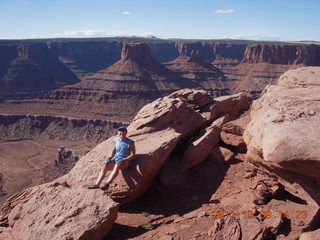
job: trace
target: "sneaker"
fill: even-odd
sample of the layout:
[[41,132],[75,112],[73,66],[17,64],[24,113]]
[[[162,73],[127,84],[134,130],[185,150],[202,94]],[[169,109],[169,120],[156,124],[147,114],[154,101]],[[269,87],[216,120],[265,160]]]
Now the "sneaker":
[[105,185],[100,188],[103,190],[107,190],[109,188],[109,184],[107,182]]
[[98,189],[100,187],[96,184],[93,185],[88,187],[88,189]]

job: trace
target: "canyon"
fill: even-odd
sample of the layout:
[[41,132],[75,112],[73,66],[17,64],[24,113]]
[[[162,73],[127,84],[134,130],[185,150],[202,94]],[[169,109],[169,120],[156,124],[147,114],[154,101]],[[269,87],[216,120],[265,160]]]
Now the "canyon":
[[[303,201],[291,196],[294,192],[287,182],[292,171],[304,176],[297,166],[302,163],[293,161],[292,167],[286,160],[275,166],[265,162],[270,162],[269,145],[262,145],[260,138],[252,133],[259,130],[245,131],[247,126],[258,130],[270,122],[257,121],[249,126],[251,100],[268,102],[272,105],[282,98],[281,91],[286,89],[286,84],[292,87],[317,85],[316,80],[300,83],[304,79],[313,79],[311,72],[318,76],[316,67],[304,76],[304,72],[288,72],[278,80],[281,75],[289,70],[307,66],[320,66],[320,44],[300,43],[218,40],[196,40],[129,38],[102,38],[98,39],[50,39],[28,40],[0,40],[0,205],[8,199],[2,210],[2,225],[7,227],[8,222],[16,222],[7,216],[11,210],[10,203],[21,206],[19,199],[37,194],[79,194],[85,194],[81,186],[94,178],[97,165],[93,161],[103,155],[109,145],[110,137],[114,135],[118,126],[130,124],[129,130],[141,146],[146,146],[140,157],[140,171],[146,171],[143,163],[145,159],[156,162],[157,171],[147,172],[142,181],[135,171],[134,176],[145,184],[135,186],[138,190],[126,195],[131,186],[126,185],[126,177],[120,179],[112,191],[114,201],[124,204],[133,201],[133,209],[144,209],[135,199],[146,191],[147,208],[152,206],[150,199],[161,197],[159,210],[149,210],[154,213],[153,217],[137,214],[138,221],[134,224],[129,213],[120,211],[116,220],[116,213],[119,206],[99,193],[90,193],[87,199],[77,199],[86,208],[87,201],[98,196],[101,201],[94,207],[101,208],[101,204],[107,204],[111,208],[97,217],[96,225],[106,234],[111,228],[112,223],[103,221],[109,218],[116,223],[108,236],[118,236],[122,224],[127,223],[133,225],[148,220],[154,225],[173,222],[173,216],[190,213],[202,202],[208,205],[198,209],[190,219],[198,219],[197,214],[204,213],[202,221],[212,207],[223,207],[237,211],[251,209],[252,205],[240,208],[230,197],[237,195],[237,189],[228,189],[228,183],[222,180],[224,175],[234,184],[238,181],[246,187],[256,184],[257,189],[251,193],[252,200],[279,210],[285,207],[274,200],[269,203],[270,198],[281,199],[287,198],[304,211],[312,212],[307,226],[299,228],[290,233],[286,219],[275,219],[284,222],[279,232],[280,225],[272,226],[267,222],[260,228],[252,222],[257,234],[263,236],[283,235],[295,238],[304,231],[315,229],[318,221],[318,193],[310,189],[319,182],[314,171],[304,180],[299,178],[299,193],[310,206],[306,211]],[[208,236],[215,234],[226,237],[227,231],[235,231],[237,236],[240,225],[243,231],[250,231],[230,217],[221,220]],[[181,195],[192,200],[180,210],[170,208],[165,211],[166,199],[163,195],[173,195],[175,203],[182,204]],[[140,236],[145,230],[134,231],[126,237],[148,238],[166,233],[165,226]],[[202,186],[210,176],[211,171],[216,173],[221,182],[207,187]],[[252,109],[251,118],[263,119],[257,102]],[[274,100],[267,94],[271,86],[278,83],[284,89],[270,91],[279,98]],[[65,146],[73,157],[65,161],[58,161]],[[280,123],[291,117],[295,112],[269,121]],[[175,123],[162,116],[167,111],[178,119]],[[260,173],[253,181],[250,177],[243,179],[238,173],[242,171],[244,175]],[[318,110],[311,109],[302,116],[317,116]],[[160,224],[156,221],[161,211],[168,212]],[[274,185],[274,174],[286,180]],[[249,190],[243,189],[238,198],[244,199]],[[103,234],[90,231],[89,235],[100,238]],[[218,206],[213,206],[214,196],[222,203]],[[249,239],[253,233],[242,233],[243,239]],[[199,179],[199,168],[205,172],[204,179]],[[306,169],[312,169],[312,161],[304,165]],[[192,195],[183,187],[185,183],[192,191]],[[124,203],[120,200],[124,193],[128,199]],[[179,131],[175,133],[164,126],[170,127]],[[228,195],[231,199],[223,200],[222,195]],[[283,103],[290,110],[293,106],[288,103]],[[158,156],[160,152],[165,153],[159,161]],[[286,191],[275,190],[280,185]],[[175,173],[181,169],[185,172],[180,175]],[[200,194],[199,189],[205,191],[206,195]],[[187,217],[180,221],[187,224]],[[314,100],[306,99],[316,106]],[[218,191],[211,196],[213,189]],[[165,234],[169,238],[174,234]],[[145,135],[151,137],[147,141]],[[54,183],[55,178],[61,179]]]
[[111,121],[129,123],[140,108],[159,97],[164,96],[178,89],[187,87],[195,88],[199,87],[209,91],[218,96],[240,92],[246,92],[256,98],[267,84],[275,83],[276,79],[285,71],[302,66],[320,66],[320,46],[316,44],[297,43],[208,40],[171,40],[136,38],[107,38],[105,39],[64,39],[0,41],[0,114],[19,114],[60,116],[61,117]]
[[6,200],[0,210],[0,237],[4,239],[144,239],[222,239],[247,240],[262,239],[318,239],[320,222],[319,168],[320,154],[317,147],[319,143],[319,128],[316,127],[319,121],[319,87],[320,67],[302,67],[282,74],[275,85],[266,85],[260,97],[253,100],[249,93],[243,93],[214,97],[210,91],[187,88],[178,90],[164,97],[159,98],[141,108],[128,127],[129,137],[136,142],[137,154],[130,167],[119,174],[107,190],[86,188],[94,181],[103,161],[111,153],[114,136],[101,142],[77,161],[72,169],[62,176],[43,184],[23,189]]

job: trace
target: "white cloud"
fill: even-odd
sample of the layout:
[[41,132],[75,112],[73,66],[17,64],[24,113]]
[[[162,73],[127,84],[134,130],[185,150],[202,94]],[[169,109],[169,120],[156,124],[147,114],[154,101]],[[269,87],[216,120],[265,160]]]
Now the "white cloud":
[[54,37],[63,38],[88,38],[93,37],[91,38],[98,37],[144,37],[148,37],[152,35],[154,35],[150,32],[145,32],[137,33],[122,31],[114,31],[116,32],[101,30],[78,30],[76,31],[69,31],[67,32],[54,34]]
[[282,41],[286,40],[278,36],[263,36],[247,34],[236,34],[234,35],[229,36],[225,36],[222,38],[229,39],[247,40],[259,40],[276,41]]
[[231,14],[235,12],[235,10],[233,9],[219,9],[221,10],[217,10],[213,13],[220,14]]
[[130,11],[123,11],[122,14],[125,15],[131,15],[133,13]]
[[72,31],[61,33],[56,34],[53,36],[58,37],[92,37],[105,36],[109,35],[109,32],[100,30],[80,30],[78,31]]

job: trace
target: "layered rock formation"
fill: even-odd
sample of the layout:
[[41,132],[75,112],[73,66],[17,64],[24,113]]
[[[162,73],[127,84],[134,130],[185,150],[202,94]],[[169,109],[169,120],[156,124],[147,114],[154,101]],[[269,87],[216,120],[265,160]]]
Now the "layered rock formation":
[[[27,87],[30,94],[32,83],[46,82],[53,88],[58,87],[53,83],[66,84],[73,82],[70,70],[76,74],[81,80],[92,74],[104,69],[112,65],[121,58],[121,50],[126,43],[131,42],[136,43],[143,42],[149,45],[151,52],[159,62],[169,62],[180,56],[190,56],[193,51],[197,51],[207,61],[212,61],[233,83],[237,83],[237,87],[232,88],[234,93],[248,89],[255,92],[261,92],[265,85],[273,81],[292,66],[303,65],[319,66],[319,45],[313,44],[284,43],[278,42],[273,43],[245,41],[206,41],[202,40],[196,41],[171,40],[132,38],[109,38],[111,39],[73,40],[12,41],[0,41],[0,48],[1,61],[0,68],[0,83],[12,88],[11,90],[22,97],[27,97],[13,87],[18,86],[22,88]],[[50,89],[41,88],[38,84],[35,90],[43,91]],[[249,74],[251,79],[246,80],[241,77]],[[253,64],[261,65],[252,72]],[[244,85],[238,84],[244,80],[248,83]],[[34,69],[26,73],[24,68]],[[24,86],[25,79],[31,82]],[[13,84],[8,86],[9,80]],[[262,82],[258,86],[256,82]],[[247,67],[248,63],[252,67]]]
[[[310,44],[274,43],[255,43],[248,41],[189,41],[133,38],[131,39],[119,38],[112,39],[72,40],[6,41],[0,41],[0,82],[3,97],[18,98],[30,98],[26,100],[13,100],[0,103],[0,114],[6,114],[51,115],[72,118],[130,122],[141,107],[157,98],[184,87],[200,87],[212,92],[217,96],[244,91],[256,97],[267,84],[273,83],[284,71],[302,65],[319,65],[319,45]],[[61,87],[65,84],[74,83],[75,76],[82,81],[78,83]],[[48,91],[53,88],[59,88],[53,91]],[[168,62],[162,65],[158,62]],[[41,82],[46,83],[44,88]],[[207,62],[212,62],[214,66]]]
[[227,83],[226,82],[226,78],[222,72],[210,63],[205,61],[199,52],[199,51],[192,50],[190,54],[191,55],[187,55],[186,51],[182,52],[181,56],[170,62],[166,63],[166,66],[173,71],[179,73],[183,78],[187,79],[191,82],[195,82],[204,89],[213,91],[216,96],[224,95],[228,93]]
[[[201,87],[211,91],[216,95],[226,94],[228,92],[223,74],[208,63],[203,62],[195,53],[191,59],[191,64],[187,69],[198,76],[196,80],[191,76],[187,77],[177,70],[173,71],[156,61],[154,57],[151,55],[149,47],[145,44],[139,43],[133,43],[123,46],[121,59],[109,67],[94,74],[88,75],[80,82],[76,84],[66,86],[47,93],[35,99],[20,101],[8,101],[0,104],[0,113],[7,114],[56,115],[70,118],[93,119],[109,120],[119,122],[129,122],[141,107],[159,97],[163,96],[181,88],[188,87]],[[176,62],[180,62],[178,58]]]

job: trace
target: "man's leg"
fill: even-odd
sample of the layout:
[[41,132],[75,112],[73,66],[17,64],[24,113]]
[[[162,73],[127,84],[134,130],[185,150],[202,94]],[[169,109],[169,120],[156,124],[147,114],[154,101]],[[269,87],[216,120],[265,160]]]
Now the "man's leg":
[[108,178],[106,182],[108,184],[110,184],[114,178],[118,175],[120,167],[120,165],[116,164],[115,163],[113,169]]
[[100,188],[103,190],[107,190],[112,181],[113,181],[118,174],[119,172],[119,170],[123,170],[123,169],[127,168],[129,163],[127,162],[122,162],[120,165],[116,164],[115,163],[113,169],[108,178],[106,182],[103,187]]
[[99,187],[107,172],[108,171],[112,170],[113,168],[116,164],[113,162],[109,162],[111,163],[105,164],[104,165],[100,171],[95,184],[93,184],[95,185],[88,187],[92,189],[96,188],[100,188]]

